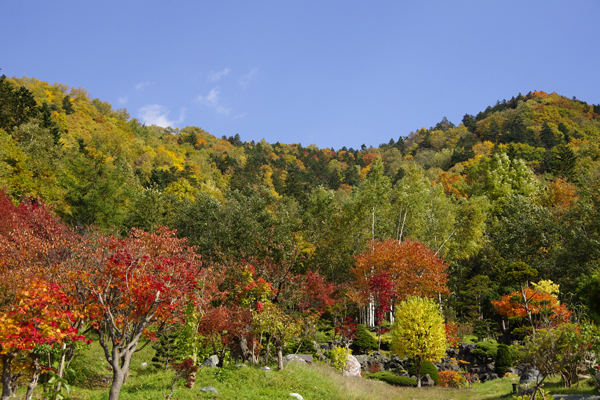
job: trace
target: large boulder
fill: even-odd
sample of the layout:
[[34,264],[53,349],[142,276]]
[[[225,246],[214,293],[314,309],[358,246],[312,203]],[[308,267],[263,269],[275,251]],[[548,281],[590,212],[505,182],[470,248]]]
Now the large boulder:
[[212,355],[205,361],[201,364],[201,367],[216,368],[219,362],[219,359],[217,355]]
[[426,374],[425,376],[421,378],[421,385],[424,386],[434,386],[435,384],[434,380],[431,378],[429,374]]
[[343,374],[344,376],[353,377],[361,377],[361,365],[358,361],[355,356],[349,354],[348,359],[346,365],[344,369]]
[[537,382],[538,378],[540,379],[542,378],[539,370],[533,368],[529,368],[531,369],[524,370],[521,375],[519,383],[522,384],[529,383],[533,383]]

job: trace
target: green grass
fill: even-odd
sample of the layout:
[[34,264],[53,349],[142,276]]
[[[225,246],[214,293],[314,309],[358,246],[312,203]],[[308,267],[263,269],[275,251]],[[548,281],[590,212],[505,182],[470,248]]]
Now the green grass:
[[[343,400],[426,399],[440,400],[447,399],[463,400],[472,399],[511,399],[512,386],[509,377],[475,385],[471,388],[455,389],[437,387],[420,389],[394,386],[379,381],[356,378],[345,378],[327,365],[322,364],[304,365],[292,363],[283,371],[275,371],[265,372],[254,366],[242,367],[228,366],[221,369],[201,369],[198,373],[195,387],[191,390],[180,385],[172,399],[184,400],[191,399],[293,399],[289,393],[300,393],[304,399]],[[99,345],[96,343],[82,351],[73,362],[72,367],[78,372],[69,378],[73,384],[73,389],[69,398],[73,400],[106,400],[108,396],[108,386],[111,374]],[[169,394],[171,381],[174,374],[173,370],[162,371],[151,367],[150,361],[155,351],[149,346],[134,355],[129,379],[121,391],[120,400],[132,400],[163,399],[163,394]],[[594,389],[581,384],[579,389],[564,390],[559,378],[549,379],[545,387],[553,393],[593,393]],[[214,386],[220,394],[199,392],[202,386]],[[42,388],[38,386],[34,398],[41,398]],[[17,399],[22,398],[24,393],[23,387],[19,392]],[[140,365],[144,362],[149,363],[146,369]]]

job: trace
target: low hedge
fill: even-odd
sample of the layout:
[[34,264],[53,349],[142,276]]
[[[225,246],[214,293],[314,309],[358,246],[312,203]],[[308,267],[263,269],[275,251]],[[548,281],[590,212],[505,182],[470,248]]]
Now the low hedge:
[[416,387],[417,383],[416,379],[411,378],[402,376],[395,375],[388,371],[384,371],[371,374],[367,374],[367,378],[383,381],[389,384],[397,386],[407,386]]

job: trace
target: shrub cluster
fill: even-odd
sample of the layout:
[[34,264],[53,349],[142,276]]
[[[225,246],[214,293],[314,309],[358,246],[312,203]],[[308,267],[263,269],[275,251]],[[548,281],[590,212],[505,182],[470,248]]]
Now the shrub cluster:
[[449,387],[458,388],[465,386],[467,381],[463,375],[456,371],[441,371],[438,373],[440,385],[445,387]]

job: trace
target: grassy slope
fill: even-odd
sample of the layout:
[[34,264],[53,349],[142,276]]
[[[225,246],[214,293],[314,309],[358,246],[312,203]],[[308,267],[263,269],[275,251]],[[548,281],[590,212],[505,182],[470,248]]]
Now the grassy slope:
[[[191,390],[179,386],[172,399],[293,399],[289,393],[300,393],[304,399],[343,400],[424,399],[510,399],[511,384],[508,378],[497,380],[461,390],[442,388],[400,388],[391,386],[381,382],[362,379],[345,378],[326,365],[317,364],[310,366],[291,364],[286,370],[266,372],[252,366],[241,368],[232,366],[221,369],[203,369],[198,372],[196,386]],[[69,398],[73,400],[103,400],[107,398],[110,373],[107,368],[100,346],[95,342],[75,359],[72,366],[77,373],[69,379],[75,383]],[[171,379],[174,375],[172,370],[158,371],[151,367],[143,368],[140,363],[149,363],[155,351],[149,346],[134,356],[129,380],[123,387],[120,400],[164,399],[163,394],[169,394]],[[214,386],[220,394],[203,393],[198,390],[205,386]],[[556,392],[566,392],[558,389],[560,384],[552,383],[546,386]],[[580,393],[593,392],[587,388],[571,391]],[[36,398],[40,397],[42,390],[40,386],[36,391]],[[22,388],[19,395],[24,393]]]

